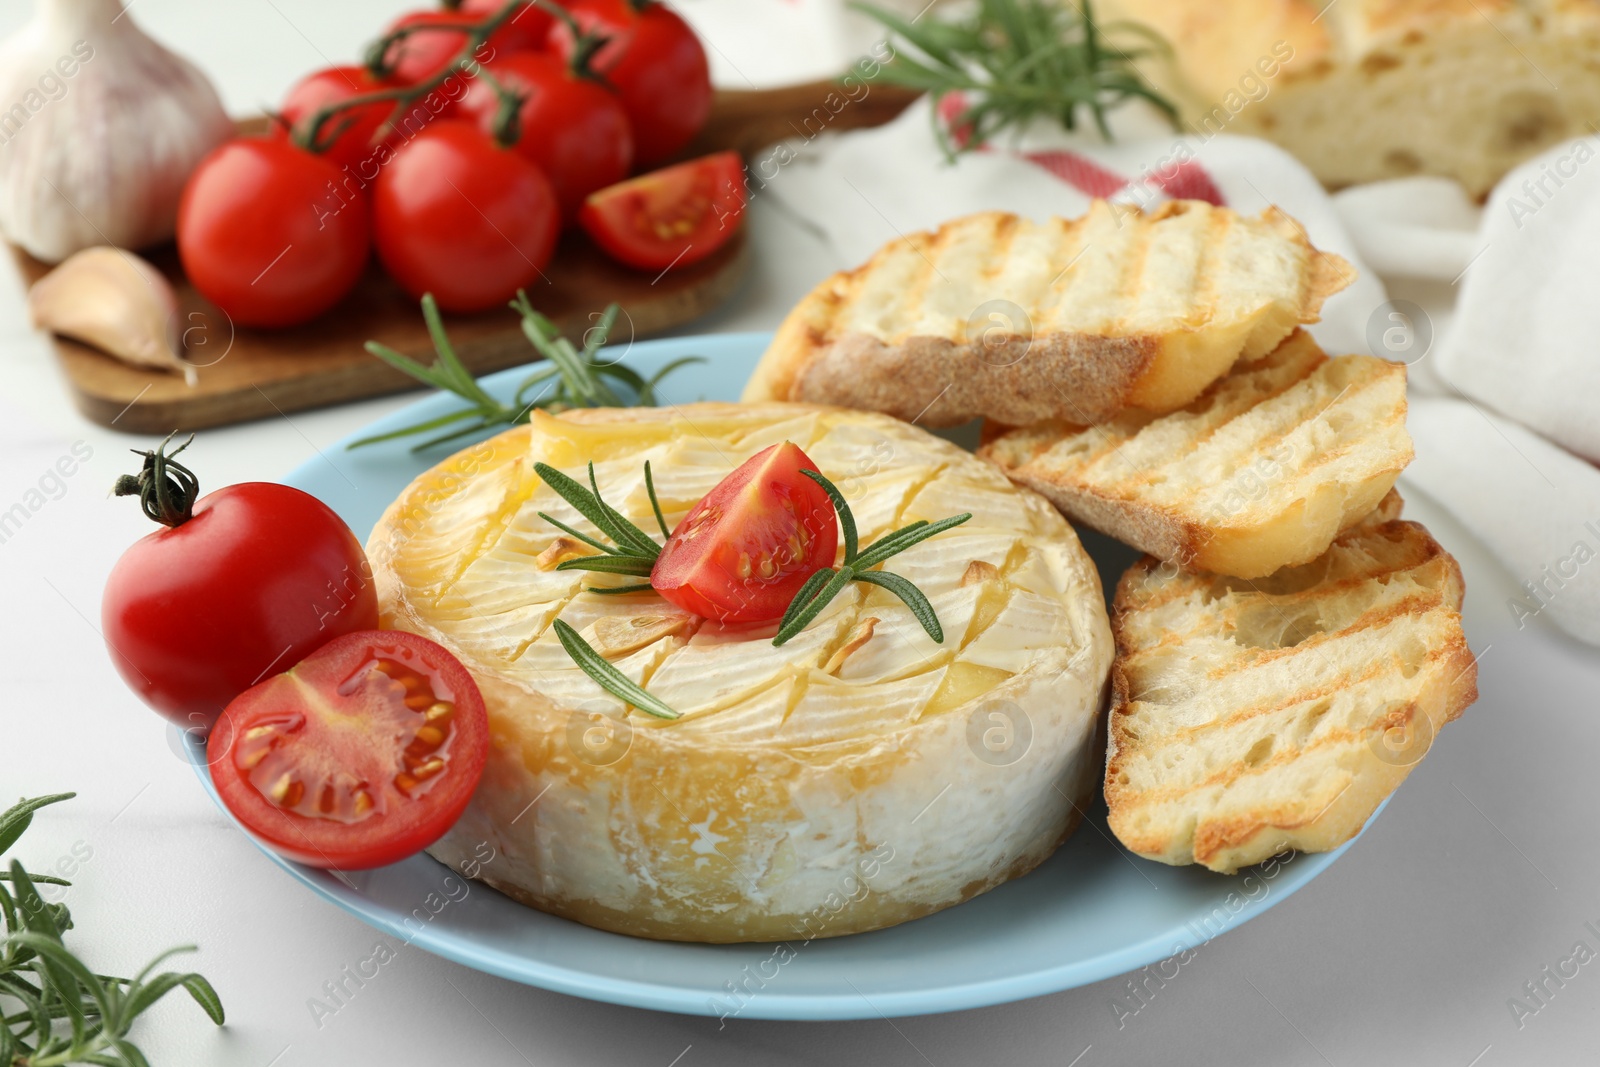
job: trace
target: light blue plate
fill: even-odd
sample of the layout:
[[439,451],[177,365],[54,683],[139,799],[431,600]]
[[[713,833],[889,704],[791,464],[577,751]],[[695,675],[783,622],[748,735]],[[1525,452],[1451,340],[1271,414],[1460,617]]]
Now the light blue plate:
[[[606,933],[526,908],[422,855],[376,871],[333,874],[273,858],[298,881],[383,931],[451,960],[496,975],[575,996],[679,1013],[778,1019],[829,1020],[932,1013],[980,1007],[1066,990],[1174,957],[1166,972],[1188,960],[1185,951],[1260,914],[1324,871],[1342,852],[1291,856],[1226,878],[1197,868],[1173,868],[1135,858],[1113,842],[1100,806],[1066,845],[1036,871],[956,908],[887,930],[807,943],[714,946],[647,941]],[[329,503],[364,540],[385,507],[416,475],[447,453],[438,449],[419,459],[404,440],[348,452],[342,442],[285,479]],[[702,355],[709,360],[676,373],[662,390],[665,400],[736,399],[769,338],[762,333],[651,341],[630,346],[622,360],[646,376],[679,355]],[[454,399],[431,395],[364,429],[357,437],[385,431],[452,410]],[[484,380],[491,392],[508,396],[526,371],[512,369]],[[190,742],[189,757],[215,800],[201,744]],[[1108,542],[1090,538],[1093,553],[1123,559]]]

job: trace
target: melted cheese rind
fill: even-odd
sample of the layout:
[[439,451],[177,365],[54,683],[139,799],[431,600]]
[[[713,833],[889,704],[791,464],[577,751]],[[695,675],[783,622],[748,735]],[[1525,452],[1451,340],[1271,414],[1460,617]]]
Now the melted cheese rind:
[[[1073,532],[1056,511],[959,448],[885,416],[796,405],[701,404],[666,410],[592,411],[546,416],[466,450],[420,477],[390,508],[369,543],[386,625],[420,632],[454,651],[477,678],[490,712],[494,743],[483,783],[462,822],[432,851],[448,863],[496,849],[480,876],[526,903],[606,929],[655,937],[723,942],[831,935],[885,926],[956,903],[1040,863],[1070,828],[1095,776],[1092,740],[1110,660],[1110,639],[1097,577]],[[930,597],[945,631],[936,645],[901,601],[880,588],[853,584],[803,632],[778,649],[770,642],[777,624],[730,626],[698,620],[615,657],[613,664],[683,715],[665,722],[625,707],[575,667],[550,630],[559,617],[593,640],[600,621],[676,611],[653,593],[606,597],[583,591],[635,579],[552,569],[545,554],[562,534],[539,511],[592,535],[594,530],[531,472],[543,460],[586,483],[589,461],[604,499],[653,536],[660,536],[644,490],[643,463],[649,460],[669,528],[730,471],[759,450],[787,439],[799,444],[851,501],[864,544],[908,522],[972,510],[974,520],[890,559],[884,569],[911,579]],[[1012,759],[998,759],[976,740],[997,708],[1026,720],[1027,747]],[[597,722],[612,722],[615,743],[596,751],[579,740]]]

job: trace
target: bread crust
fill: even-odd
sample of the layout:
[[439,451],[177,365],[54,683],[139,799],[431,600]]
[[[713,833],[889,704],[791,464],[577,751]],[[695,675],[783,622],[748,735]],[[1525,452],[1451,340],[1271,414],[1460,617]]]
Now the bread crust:
[[[1151,235],[1166,221],[1202,212],[1213,236],[1193,285],[1199,293],[1209,284],[1205,259],[1225,228],[1249,226],[1258,240],[1276,240],[1278,255],[1300,263],[1293,294],[1265,293],[1244,307],[1224,310],[1196,295],[1182,316],[1166,320],[1156,332],[1119,320],[1087,331],[1034,324],[1037,301],[997,280],[1019,229],[1029,234],[1041,229],[1015,215],[991,211],[951,221],[932,233],[917,233],[889,243],[862,267],[836,274],[817,286],[786,317],[744,392],[745,401],[789,400],[877,411],[933,427],[959,425],[979,416],[1017,425],[1058,418],[1086,425],[1105,421],[1130,406],[1159,413],[1183,407],[1241,358],[1254,358],[1272,349],[1298,325],[1317,321],[1323,302],[1351,282],[1355,273],[1341,257],[1313,249],[1299,224],[1273,207],[1253,221],[1198,202],[1170,201],[1149,212],[1097,201],[1080,220],[1052,220],[1059,247],[1068,251],[1106,221]],[[973,310],[1004,303],[1025,320],[984,329],[974,337],[971,322],[948,323],[949,334],[919,333],[915,324],[892,319],[871,332],[849,325],[849,314],[878,272],[886,271],[912,249],[939,278],[923,277],[915,285],[970,292]],[[947,278],[935,263],[942,249],[973,239],[974,233],[994,242],[978,279]],[[1137,277],[1142,246],[1137,241],[1095,270]],[[1069,275],[1076,258],[1064,250],[1068,262],[1045,289]]]

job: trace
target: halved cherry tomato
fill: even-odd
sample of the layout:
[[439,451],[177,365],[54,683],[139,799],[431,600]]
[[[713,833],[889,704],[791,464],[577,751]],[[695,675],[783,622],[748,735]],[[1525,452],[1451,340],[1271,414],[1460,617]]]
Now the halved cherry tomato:
[[[583,32],[603,35],[609,40],[594,56],[593,66],[618,91],[633,127],[636,158],[641,165],[653,166],[681,152],[706,123],[712,107],[713,93],[706,53],[693,29],[679,16],[663,4],[641,0],[572,0],[566,5]],[[576,46],[568,25],[558,21],[551,31],[551,46],[565,58],[570,58]]]
[[285,857],[316,867],[362,869],[394,863],[431,845],[454,824],[474,793],[488,755],[488,725],[482,698],[470,674],[449,652],[425,638],[401,631],[366,631],[338,638],[289,670],[250,689],[230,703],[207,740],[207,753],[215,786],[227,809],[253,834]]
[[603,250],[621,262],[640,269],[655,270],[685,266],[705,259],[726,244],[738,231],[746,207],[746,189],[742,161],[736,152],[723,152],[646,174],[598,191],[587,198],[579,213],[579,223]]
[[671,535],[653,567],[650,583],[661,596],[688,612],[727,623],[767,621],[781,617],[806,581],[817,571],[834,563],[838,541],[838,524],[834,507],[822,487],[799,472],[819,469],[797,445],[787,442],[764,449],[725,478],[683,518]]
[[373,195],[375,241],[379,258],[392,277],[414,298],[431,292],[443,310],[466,313],[498,307],[537,280],[553,254],[560,229],[560,215],[553,187],[537,165],[510,149],[499,146],[472,124],[457,120],[436,121],[398,149],[380,173]]

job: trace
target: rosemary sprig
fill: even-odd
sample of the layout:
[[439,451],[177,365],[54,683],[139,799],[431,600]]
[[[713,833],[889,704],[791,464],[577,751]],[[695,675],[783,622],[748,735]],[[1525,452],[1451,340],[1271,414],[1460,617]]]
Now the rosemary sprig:
[[[354,441],[350,448],[426,433],[471,420],[470,424],[429,439],[413,447],[419,451],[497,426],[524,425],[535,408],[554,412],[581,407],[657,406],[656,388],[670,374],[688,364],[704,362],[703,357],[689,356],[671,361],[649,379],[618,363],[599,362],[595,355],[605,345],[621,308],[614,303],[606,308],[596,325],[585,333],[581,350],[562,336],[554,323],[533,308],[524,290],[509,305],[521,318],[522,333],[548,364],[532,373],[519,384],[511,404],[503,403],[483,389],[461,361],[447,335],[437,304],[431,294],[422,297],[422,312],[436,352],[436,360],[428,367],[381,343],[368,341],[366,349],[393,367],[430,386],[460,396],[469,406],[421,423]],[[533,390],[541,385],[545,389],[530,399]]]
[[[883,80],[932,93],[935,134],[948,157],[982,145],[1005,129],[1020,127],[1036,117],[1050,117],[1069,130],[1077,128],[1079,110],[1086,107],[1103,137],[1111,138],[1106,112],[1134,98],[1147,100],[1178,127],[1177,107],[1143,80],[1136,61],[1149,56],[1171,57],[1170,47],[1153,29],[1132,21],[1097,23],[1090,0],[980,0],[966,19],[943,21],[932,18],[915,22],[865,2],[853,2],[849,5],[878,21],[921,54],[916,58],[901,50],[883,70]],[[951,125],[969,132],[954,145],[938,120],[938,103],[951,92],[970,92],[974,98]]]
[[679,718],[680,714],[647,692],[616,668],[583,639],[573,627],[558,618],[553,625],[558,640],[580,669],[598,684],[620,700],[656,717],[670,720]]
[[[600,552],[600,556],[580,556],[558,563],[556,570],[584,570],[649,578],[662,547],[641,529],[606,503],[600,495],[592,462],[588,465],[589,489],[549,464],[535,463],[535,473],[613,543],[607,544],[589,536],[543,512],[538,513],[539,517]],[[645,473],[648,496],[665,538],[670,536],[655,492],[650,466],[646,460]],[[648,583],[618,588],[588,588],[589,592],[608,594],[643,591],[650,587]]]
[[[8,873],[0,876],[0,992],[0,1066],[59,1067],[69,1064],[99,1064],[111,1067],[149,1067],[144,1054],[126,1038],[136,1018],[174,989],[184,988],[218,1026],[224,1022],[224,1009],[213,987],[198,973],[151,972],[174,953],[194,950],[186,946],[161,954],[132,979],[96,974],[63,944],[62,934],[74,926],[66,904],[46,902],[36,887],[40,884],[71,885],[65,879],[29,874],[18,860],[12,858]],[[71,798],[76,794],[66,793],[24,800],[0,814],[0,855],[11,848],[30,824],[35,810]]]
[[857,528],[850,507],[837,487],[819,471],[801,470],[802,474],[816,482],[829,496],[838,515],[845,543],[845,557],[840,568],[825,568],[813,575],[794,598],[783,618],[773,644],[781,646],[805,629],[851,581],[860,581],[885,589],[905,602],[932,640],[942,644],[944,639],[942,626],[932,605],[917,586],[902,576],[870,569],[917,544],[972,519],[969,512],[934,522],[920,520],[884,536],[863,550],[859,546]]

